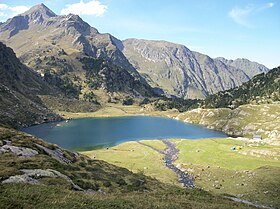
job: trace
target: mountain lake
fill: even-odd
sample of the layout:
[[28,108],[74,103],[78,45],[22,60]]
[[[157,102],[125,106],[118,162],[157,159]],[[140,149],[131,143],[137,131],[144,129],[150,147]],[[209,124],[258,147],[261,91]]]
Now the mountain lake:
[[109,147],[128,141],[132,141],[149,139],[164,139],[179,138],[191,140],[206,138],[212,138],[227,137],[224,133],[208,129],[201,126],[186,123],[173,119],[161,117],[139,116],[131,116],[127,117],[95,118],[85,118],[66,121],[47,123],[37,125],[22,129],[22,131],[36,136],[43,139],[48,142],[56,144],[64,148],[74,150],[88,150]]

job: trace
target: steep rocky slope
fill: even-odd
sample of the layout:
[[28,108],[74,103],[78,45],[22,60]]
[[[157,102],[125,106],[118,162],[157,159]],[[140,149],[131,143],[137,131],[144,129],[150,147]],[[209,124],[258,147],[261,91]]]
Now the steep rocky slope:
[[253,62],[247,59],[241,58],[243,59],[239,58],[234,60],[228,60],[224,58],[218,57],[219,58],[215,58],[215,60],[219,60],[227,65],[243,70],[247,75],[251,78],[256,75],[261,73],[262,72],[267,72],[268,70],[266,67],[256,62]]
[[206,55],[196,52],[191,51],[185,46],[164,41],[153,41],[133,39],[128,39],[123,42],[122,48],[120,48],[128,59],[147,81],[151,86],[160,88],[164,91],[166,95],[184,98],[204,98],[209,95],[224,90],[236,87],[247,81],[255,75],[263,72],[267,72],[269,70],[264,66],[259,64],[245,59],[229,60],[222,58],[213,59]]
[[0,42],[0,123],[1,123],[15,127],[20,127],[36,123],[59,119],[60,117],[49,110],[44,106],[40,99],[35,95],[40,94],[56,94],[59,92],[51,87],[45,82],[34,72],[22,64],[20,62],[16,57],[13,51]]
[[255,103],[253,104],[265,103],[280,102],[280,67],[273,69],[266,74],[262,73],[254,77],[249,81],[245,83],[238,87],[212,95],[206,98],[203,106],[212,108],[215,107],[229,107],[234,108],[242,104]]
[[[4,23],[0,25],[0,40],[13,48],[20,60],[40,73],[50,84],[58,86],[62,90],[69,96],[86,100],[90,97],[92,101],[106,102],[111,99],[122,99],[128,96],[131,97],[148,96],[153,95],[152,88],[143,80],[139,74],[128,61],[122,53],[116,46],[118,40],[109,34],[101,34],[94,28],[82,20],[79,16],[71,14],[64,16],[58,16],[43,4],[39,4],[24,13],[8,20]],[[98,86],[91,87],[92,80],[98,80]],[[120,82],[121,77],[124,82]]]
[[[91,102],[81,101],[70,97],[66,97],[65,95],[60,89],[50,85],[36,72],[22,64],[15,55],[12,49],[6,46],[0,41],[0,124],[8,125],[13,127],[18,128],[49,121],[62,119],[49,109],[73,112],[93,112],[100,108],[100,105]],[[65,90],[69,92],[73,89],[64,86]]]

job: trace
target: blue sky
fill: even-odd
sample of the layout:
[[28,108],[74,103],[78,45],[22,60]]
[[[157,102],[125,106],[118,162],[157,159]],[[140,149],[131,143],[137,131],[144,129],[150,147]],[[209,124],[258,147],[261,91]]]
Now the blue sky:
[[220,56],[230,59],[241,58],[246,58],[264,64],[268,67],[272,68],[280,65],[280,0],[208,0],[82,0],[30,0],[26,1],[16,0],[0,0],[0,21],[4,21],[9,17],[21,12],[27,8],[39,3],[43,3],[56,13],[61,14],[74,13],[78,14],[87,22],[92,26],[97,28],[102,33],[109,33],[122,40],[128,38],[138,38],[156,40],[164,40],[186,45],[190,49],[206,54],[214,58]]

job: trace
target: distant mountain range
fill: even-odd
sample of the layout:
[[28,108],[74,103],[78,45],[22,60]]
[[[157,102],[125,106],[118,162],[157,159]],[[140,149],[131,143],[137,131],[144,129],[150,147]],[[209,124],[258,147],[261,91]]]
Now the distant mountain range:
[[22,62],[42,75],[49,84],[57,86],[68,96],[88,101],[103,103],[124,101],[129,98],[136,100],[163,94],[169,97],[192,98],[204,98],[210,94],[238,86],[256,74],[269,71],[265,66],[244,59],[228,60],[221,58],[213,59],[206,55],[191,51],[185,46],[162,41],[151,41],[131,39],[121,41],[109,34],[101,34],[94,28],[82,20],[79,16],[71,14],[64,16],[57,15],[44,5],[40,3],[24,13],[8,20],[0,25],[0,40],[13,49]]
[[164,91],[166,95],[174,96],[184,98],[204,98],[209,95],[238,86],[247,81],[255,75],[264,72],[268,72],[268,68],[263,65],[245,59],[227,60],[224,58],[219,58],[213,59],[206,55],[196,52],[190,50],[185,46],[164,41],[153,41],[133,39],[124,40],[122,50],[126,57],[148,82],[151,86],[160,88]]

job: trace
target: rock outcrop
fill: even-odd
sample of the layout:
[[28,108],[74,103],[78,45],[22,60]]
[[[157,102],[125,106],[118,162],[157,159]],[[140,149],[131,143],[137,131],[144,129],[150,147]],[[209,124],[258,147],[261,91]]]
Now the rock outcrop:
[[179,114],[176,119],[178,119],[188,123],[194,123],[202,125],[208,128],[213,129],[224,132],[229,135],[234,136],[246,136],[252,139],[254,138],[254,135],[261,135],[264,142],[274,145],[280,145],[280,130],[279,126],[280,120],[280,108],[278,104],[264,104],[262,105],[242,105],[236,109],[232,110],[228,108],[204,109],[200,108],[196,109],[183,113]]
[[73,181],[67,176],[55,170],[51,169],[41,170],[43,169],[23,169],[20,171],[24,173],[22,175],[18,175],[12,176],[1,182],[4,183],[26,183],[36,185],[40,185],[44,184],[40,182],[40,179],[47,177],[52,178],[61,178],[71,184],[73,190],[82,191],[83,191],[83,189],[77,185],[73,183]]
[[11,152],[12,153],[18,155],[16,156],[25,157],[32,157],[38,155],[38,152],[35,150],[28,148],[13,146],[7,145],[3,145],[5,146],[0,147],[0,154],[5,153]]
[[57,148],[54,150],[49,149],[41,145],[37,144],[36,145],[36,146],[43,150],[49,155],[53,158],[57,160],[61,163],[65,164],[69,164],[73,162],[72,161],[64,157],[64,154],[62,150],[58,148]]

